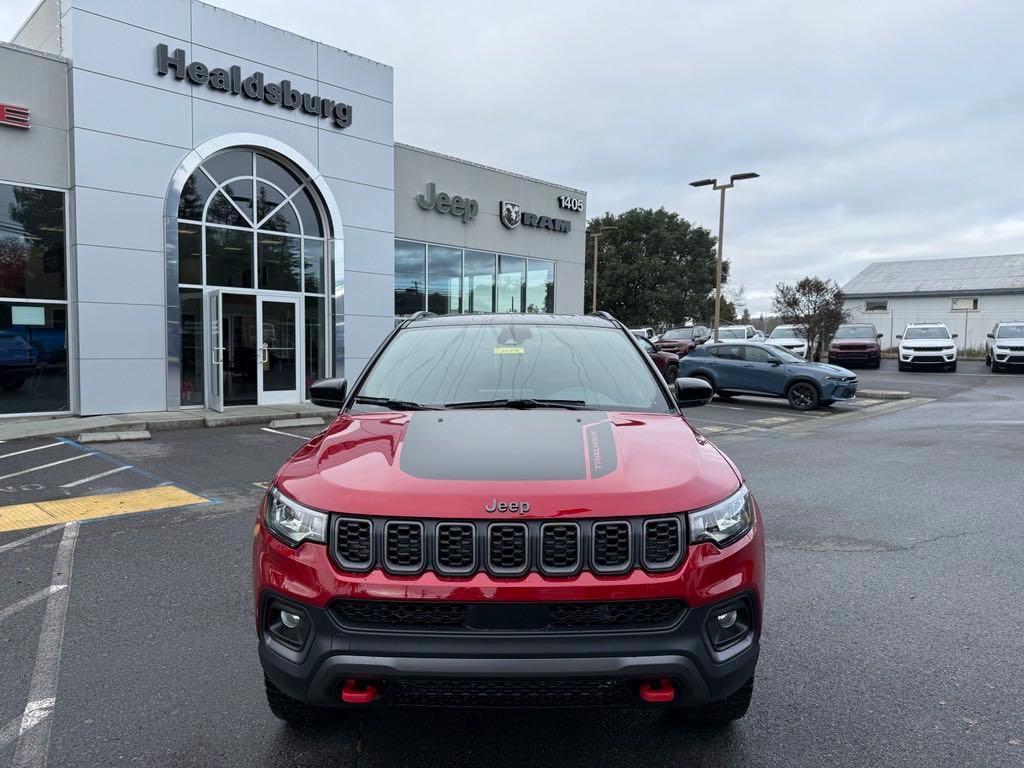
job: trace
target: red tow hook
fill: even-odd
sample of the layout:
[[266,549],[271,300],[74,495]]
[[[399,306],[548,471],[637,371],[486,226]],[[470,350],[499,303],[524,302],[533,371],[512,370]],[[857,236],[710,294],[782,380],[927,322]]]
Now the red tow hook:
[[675,690],[672,681],[665,678],[642,682],[639,689],[639,695],[644,701],[652,703],[667,703],[673,701],[675,697]]
[[341,692],[340,697],[343,702],[351,704],[365,704],[374,701],[378,695],[378,690],[376,685],[367,681],[360,681],[353,678],[345,679]]

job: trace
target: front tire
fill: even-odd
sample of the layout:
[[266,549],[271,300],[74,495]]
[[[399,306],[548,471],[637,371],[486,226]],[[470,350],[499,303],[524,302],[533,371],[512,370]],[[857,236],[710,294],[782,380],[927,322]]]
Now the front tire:
[[308,705],[290,697],[279,689],[265,676],[265,686],[267,701],[270,709],[275,717],[295,726],[309,726],[321,724],[334,719],[336,712],[330,709]]
[[901,372],[905,372],[910,370],[910,365],[899,360],[898,365],[898,370]]
[[725,728],[731,723],[745,716],[749,708],[752,698],[754,677],[752,677],[738,690],[722,701],[711,704],[702,708],[681,708],[673,711],[671,715],[676,722],[689,728],[703,730],[715,730]]
[[957,363],[955,360],[954,362],[950,364],[946,367],[949,372],[956,372],[957,370]]
[[671,386],[678,377],[678,365],[674,364],[669,364],[666,368],[665,377],[666,380]]
[[791,406],[795,409],[801,411],[806,411],[814,409],[818,404],[820,398],[817,387],[812,383],[805,381],[797,381],[788,388],[787,393],[787,398]]

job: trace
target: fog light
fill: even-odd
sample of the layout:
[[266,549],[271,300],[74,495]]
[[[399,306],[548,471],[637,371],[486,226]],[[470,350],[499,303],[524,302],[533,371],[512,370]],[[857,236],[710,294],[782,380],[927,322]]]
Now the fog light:
[[714,651],[722,651],[741,642],[751,634],[753,626],[753,617],[749,602],[745,599],[739,599],[717,607],[710,612],[706,621],[706,631]]
[[301,622],[302,618],[300,615],[283,610],[281,612],[281,621],[286,628],[293,629],[298,627]]
[[266,630],[273,639],[295,650],[301,650],[305,645],[311,629],[311,623],[303,610],[281,603],[275,599],[268,603],[266,615]]
[[738,617],[738,614],[736,610],[732,610],[719,614],[715,617],[720,628],[727,629],[735,625]]

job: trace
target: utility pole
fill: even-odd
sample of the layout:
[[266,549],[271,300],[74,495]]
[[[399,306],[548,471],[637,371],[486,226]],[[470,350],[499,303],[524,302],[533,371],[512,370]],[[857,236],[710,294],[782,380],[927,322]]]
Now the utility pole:
[[618,229],[614,226],[603,226],[592,233],[594,245],[592,272],[592,301],[591,312],[597,312],[597,300],[598,268],[599,239],[604,232]]
[[691,182],[690,186],[697,187],[711,185],[715,191],[720,191],[720,202],[719,231],[717,247],[716,268],[715,299],[714,334],[713,340],[718,343],[719,339],[721,294],[721,272],[723,259],[724,237],[725,191],[733,187],[738,180],[757,178],[759,174],[752,172],[733,174],[730,178],[729,183],[719,185],[716,179],[707,179]]

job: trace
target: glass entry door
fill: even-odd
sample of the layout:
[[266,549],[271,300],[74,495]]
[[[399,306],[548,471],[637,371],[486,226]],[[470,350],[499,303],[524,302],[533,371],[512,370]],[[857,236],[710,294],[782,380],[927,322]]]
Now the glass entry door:
[[257,296],[257,326],[259,330],[259,341],[257,363],[258,404],[273,404],[296,403],[302,400],[300,392],[301,376],[299,332],[301,328],[300,299],[296,298]]

